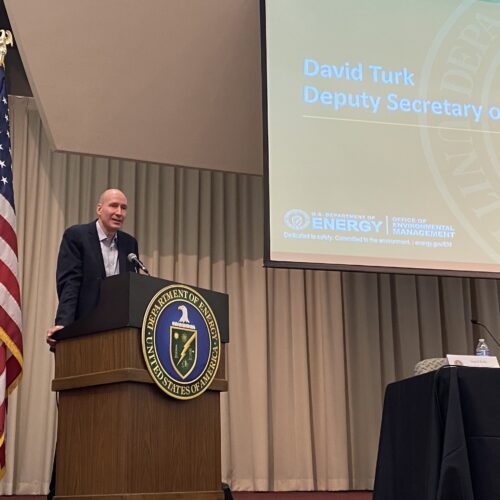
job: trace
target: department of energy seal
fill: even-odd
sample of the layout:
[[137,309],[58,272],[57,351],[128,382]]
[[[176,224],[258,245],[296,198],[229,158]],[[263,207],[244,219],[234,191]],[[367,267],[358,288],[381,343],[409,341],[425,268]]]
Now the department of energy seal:
[[196,290],[184,285],[170,285],[157,292],[146,309],[142,329],[142,348],[147,368],[156,384],[171,397],[184,400],[192,399],[202,394],[210,385],[214,379],[218,368],[220,357],[220,332],[214,313],[207,302]]
[[310,220],[308,213],[303,210],[299,209],[291,209],[286,212],[284,216],[284,220],[286,225],[290,228],[296,230],[302,230],[308,227]]
[[422,116],[420,121],[423,126],[421,133],[423,149],[436,184],[447,204],[471,239],[495,262],[500,262],[500,165],[498,139],[500,135],[500,106],[498,89],[500,84],[500,11],[497,4],[466,0],[452,2],[455,6],[437,34],[427,55],[422,71],[421,96],[446,99],[458,102],[474,103],[482,111],[480,119],[457,117],[446,118]]

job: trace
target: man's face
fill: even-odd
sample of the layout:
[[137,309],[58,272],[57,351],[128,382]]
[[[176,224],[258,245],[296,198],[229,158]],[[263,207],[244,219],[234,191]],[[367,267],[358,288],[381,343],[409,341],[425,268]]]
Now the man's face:
[[127,214],[127,199],[121,191],[115,189],[111,189],[104,192],[100,199],[96,209],[102,229],[108,236],[116,233],[122,226]]

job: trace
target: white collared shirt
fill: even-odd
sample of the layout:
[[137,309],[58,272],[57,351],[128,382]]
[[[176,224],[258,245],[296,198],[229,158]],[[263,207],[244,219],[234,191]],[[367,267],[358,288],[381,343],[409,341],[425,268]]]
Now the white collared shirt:
[[112,238],[108,238],[102,229],[98,221],[96,221],[97,232],[101,247],[102,254],[106,275],[107,277],[119,274],[119,264],[118,255],[117,240],[116,233]]

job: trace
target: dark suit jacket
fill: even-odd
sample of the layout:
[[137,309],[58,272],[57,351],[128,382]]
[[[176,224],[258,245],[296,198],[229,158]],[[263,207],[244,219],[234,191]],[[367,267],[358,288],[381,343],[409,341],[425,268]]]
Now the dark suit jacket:
[[[66,326],[88,313],[97,305],[100,291],[100,283],[106,276],[103,258],[95,221],[88,224],[76,225],[69,228],[64,232],[58,256],[56,278],[59,301],[55,324]],[[122,231],[117,232],[117,244],[120,273],[135,271],[134,265],[127,260],[128,253],[138,254],[138,244],[134,237]]]

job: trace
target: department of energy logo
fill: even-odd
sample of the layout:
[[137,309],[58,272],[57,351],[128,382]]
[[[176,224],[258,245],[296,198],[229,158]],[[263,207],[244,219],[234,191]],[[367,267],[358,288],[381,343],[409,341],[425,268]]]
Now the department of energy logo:
[[215,316],[209,305],[197,291],[184,285],[170,285],[159,291],[152,299],[145,312],[142,329],[142,348],[147,368],[156,384],[171,397],[184,400],[195,398],[203,393],[210,385],[214,379],[218,368],[220,357],[220,333]]
[[300,209],[291,209],[286,212],[284,216],[284,221],[287,226],[291,229],[296,230],[302,230],[308,227],[310,222],[310,218],[309,214],[304,211]]

